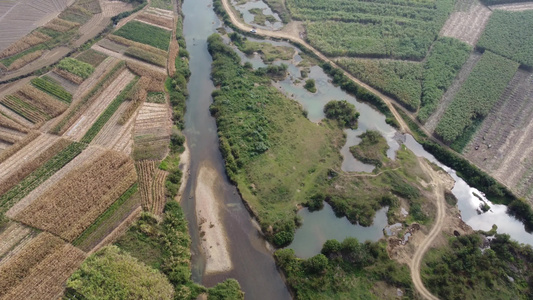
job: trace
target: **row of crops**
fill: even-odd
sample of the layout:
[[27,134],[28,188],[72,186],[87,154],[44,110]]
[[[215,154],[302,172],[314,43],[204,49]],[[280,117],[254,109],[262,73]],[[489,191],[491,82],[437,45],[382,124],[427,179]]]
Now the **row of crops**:
[[479,123],[474,120],[483,119],[489,112],[494,104],[500,97],[504,91],[507,85],[514,75],[520,64],[486,50],[480,60],[476,65],[467,79],[444,114],[436,128],[435,133],[448,143],[451,143],[458,139],[471,125]]
[[454,1],[449,0],[433,1],[422,1],[418,2],[397,0],[392,4],[388,1],[362,1],[340,0],[331,1],[321,0],[316,1],[288,0],[287,5],[291,12],[294,19],[308,21],[307,30],[307,38],[312,45],[328,56],[350,56],[387,57],[418,60],[423,59],[454,6]]
[[32,85],[45,92],[51,95],[64,102],[69,103],[72,101],[72,95],[63,88],[63,87],[56,83],[42,78],[37,77],[31,80]]

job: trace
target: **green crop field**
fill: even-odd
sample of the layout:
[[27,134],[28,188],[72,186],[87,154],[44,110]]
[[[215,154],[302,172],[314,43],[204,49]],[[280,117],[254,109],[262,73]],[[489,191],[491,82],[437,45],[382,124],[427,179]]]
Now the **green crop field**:
[[493,105],[503,93],[508,83],[512,78],[518,68],[518,63],[488,51],[486,51],[469,76],[445,112],[435,131],[446,143],[451,143],[458,139],[468,127],[474,124],[476,119],[483,119],[489,112]]
[[351,0],[319,0],[315,1],[299,0],[288,0],[286,4],[292,15],[293,19],[311,22],[307,26],[307,38],[312,45],[325,54],[331,56],[352,56],[385,57],[420,60],[425,57],[430,46],[436,38],[440,30],[454,6],[454,0],[431,0],[419,1],[397,0],[392,5],[390,0],[367,1]]
[[148,63],[153,64],[157,66],[164,67],[166,67],[167,60],[166,57],[152,53],[142,49],[132,46],[127,49],[124,54]]
[[478,47],[486,49],[530,67],[533,67],[533,29],[533,11],[512,12],[496,10],[492,15],[483,34],[478,42]]
[[169,46],[171,32],[167,30],[157,27],[136,21],[131,21],[112,34],[114,34],[125,38],[134,41],[145,44],[167,51]]
[[90,64],[86,63],[70,57],[68,57],[61,60],[57,66],[58,68],[78,76],[84,78],[82,79],[87,79],[94,71],[94,67]]
[[451,84],[463,65],[467,60],[472,49],[466,44],[456,39],[444,37],[440,37],[434,44],[428,56],[424,66],[422,85],[421,106],[417,117],[420,121],[425,122],[437,108],[438,104],[444,93]]
[[38,77],[31,80],[32,85],[49,94],[56,97],[57,98],[62,101],[69,103],[72,101],[72,95],[68,92],[61,86],[58,84]]
[[362,81],[380,90],[384,93],[398,100],[404,106],[413,112],[419,108],[421,91],[422,67],[421,63],[398,61],[363,59],[344,58],[338,60],[338,64]]

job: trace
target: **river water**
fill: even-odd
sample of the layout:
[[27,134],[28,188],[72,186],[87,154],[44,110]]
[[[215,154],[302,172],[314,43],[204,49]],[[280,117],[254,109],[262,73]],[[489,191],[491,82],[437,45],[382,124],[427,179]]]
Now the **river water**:
[[[188,220],[192,242],[193,279],[209,287],[228,278],[234,278],[238,280],[247,299],[291,299],[290,294],[276,266],[272,255],[245,207],[235,188],[228,180],[225,174],[223,160],[219,151],[216,124],[209,111],[209,106],[212,102],[211,93],[214,88],[210,76],[212,59],[207,50],[207,38],[221,25],[213,10],[211,0],[185,0],[182,7],[184,15],[184,32],[190,57],[191,78],[188,85],[189,95],[185,117],[186,128],[185,133],[190,151],[190,173],[181,202]],[[233,269],[227,272],[204,276],[205,260],[200,249],[200,233],[197,226],[195,203],[194,199],[198,173],[201,167],[206,166],[215,170],[217,174],[216,191],[220,209],[220,217],[226,232]]]

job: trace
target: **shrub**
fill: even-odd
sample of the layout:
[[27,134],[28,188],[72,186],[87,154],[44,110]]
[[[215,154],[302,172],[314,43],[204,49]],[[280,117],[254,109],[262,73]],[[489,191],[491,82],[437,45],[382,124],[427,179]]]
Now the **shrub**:
[[339,100],[334,100],[329,102],[324,106],[324,110],[325,116],[329,119],[333,119],[338,121],[340,126],[353,129],[357,129],[357,122],[359,114],[356,110],[354,105],[349,103],[345,100],[337,101]]

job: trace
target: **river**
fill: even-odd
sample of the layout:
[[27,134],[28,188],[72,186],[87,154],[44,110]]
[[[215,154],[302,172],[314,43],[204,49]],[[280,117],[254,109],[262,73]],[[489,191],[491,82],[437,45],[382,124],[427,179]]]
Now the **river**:
[[[184,15],[184,32],[190,57],[191,77],[188,84],[189,95],[185,117],[186,128],[185,133],[190,151],[190,175],[186,185],[181,203],[188,219],[192,243],[193,280],[209,287],[228,278],[234,278],[238,280],[247,299],[291,299],[290,294],[275,264],[272,254],[245,207],[235,188],[228,180],[225,174],[223,160],[219,150],[216,123],[209,111],[209,107],[212,102],[211,93],[214,87],[210,77],[212,59],[207,50],[207,39],[221,25],[213,10],[211,0],[185,0],[182,7]],[[205,165],[216,172],[216,198],[221,209],[219,215],[227,237],[233,270],[214,274],[204,275],[205,261],[200,246],[201,237],[197,225],[195,199],[198,173]]]

